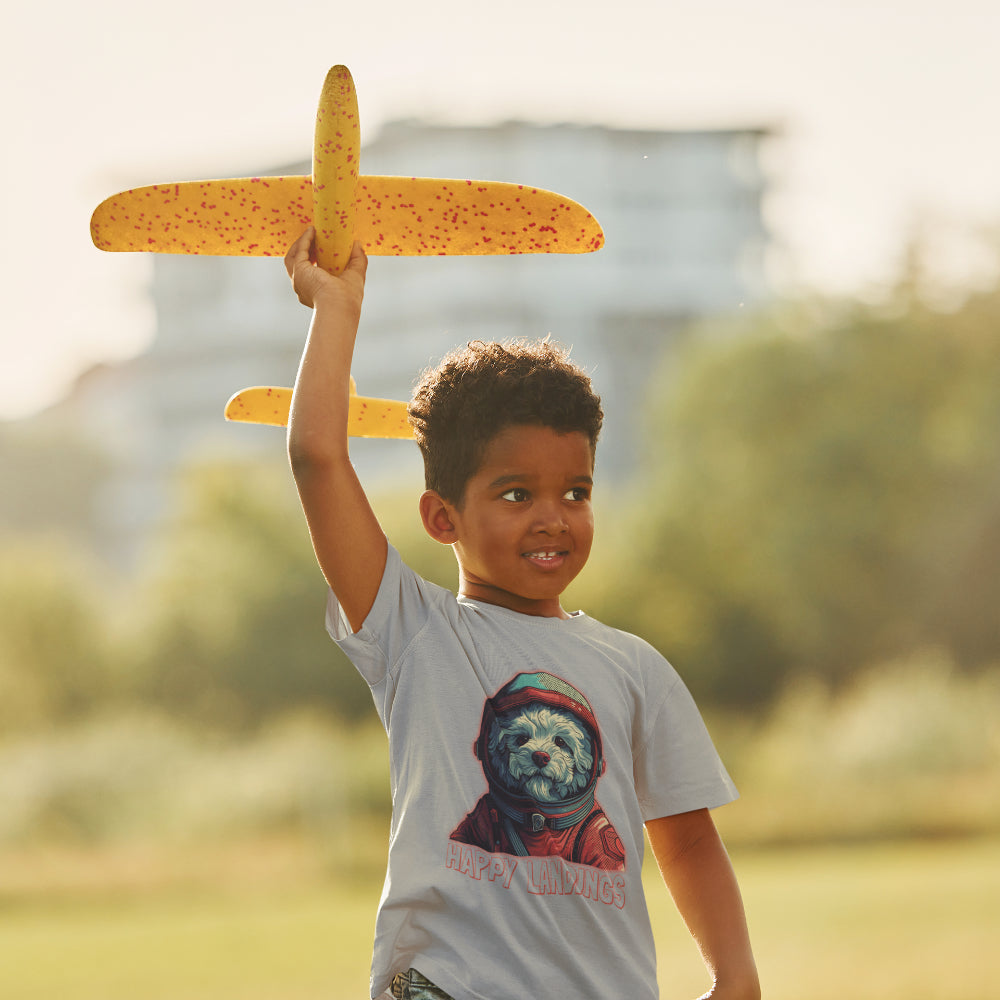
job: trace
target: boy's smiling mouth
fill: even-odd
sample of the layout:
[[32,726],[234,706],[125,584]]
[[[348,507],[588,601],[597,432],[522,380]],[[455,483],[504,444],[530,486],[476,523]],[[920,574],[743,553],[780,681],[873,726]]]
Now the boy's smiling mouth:
[[550,567],[560,565],[568,554],[567,550],[539,550],[541,551],[527,552],[522,554],[525,559],[541,566]]

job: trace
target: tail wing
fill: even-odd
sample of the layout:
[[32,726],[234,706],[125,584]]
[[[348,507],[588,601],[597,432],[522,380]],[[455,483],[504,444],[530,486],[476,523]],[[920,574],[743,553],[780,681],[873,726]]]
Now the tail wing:
[[[357,396],[353,391],[349,401],[348,434],[358,437],[412,439],[413,432],[407,418],[407,406],[405,402]],[[235,394],[225,406],[226,420],[287,427],[293,389],[276,387],[251,387]]]

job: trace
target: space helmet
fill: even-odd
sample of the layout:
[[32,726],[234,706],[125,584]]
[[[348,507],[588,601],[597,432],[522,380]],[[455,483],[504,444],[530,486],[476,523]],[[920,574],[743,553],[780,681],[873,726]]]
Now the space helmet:
[[[480,732],[474,746],[474,753],[482,765],[492,796],[503,812],[518,823],[537,826],[542,821],[555,828],[563,828],[574,824],[593,807],[597,780],[604,772],[605,768],[600,731],[591,705],[579,690],[555,675],[545,672],[519,673],[485,703]],[[530,797],[517,795],[509,791],[494,770],[488,750],[489,733],[497,716],[531,704],[540,704],[570,712],[585,726],[592,740],[593,762],[587,784],[575,796],[557,803],[541,803]]]

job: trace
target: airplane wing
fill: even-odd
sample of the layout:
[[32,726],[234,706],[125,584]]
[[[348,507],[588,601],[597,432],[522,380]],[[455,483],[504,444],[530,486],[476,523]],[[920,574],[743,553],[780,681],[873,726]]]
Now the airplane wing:
[[[413,432],[407,418],[407,403],[399,401],[357,396],[352,379],[352,390],[349,402],[348,433],[356,437],[412,439]],[[226,405],[225,414],[226,420],[287,427],[293,389],[277,387],[251,387],[235,394]]]
[[603,230],[589,211],[571,199],[547,190],[504,182],[363,176],[358,181],[356,233],[371,254],[402,255],[556,253],[582,253],[598,250],[604,243]]
[[[582,205],[551,191],[503,182],[362,175],[357,182],[355,234],[370,255],[405,255],[557,253],[584,253],[599,249],[605,240],[599,223]],[[313,220],[312,180],[308,175],[183,182],[132,189],[110,197],[97,207],[90,222],[93,242],[101,250],[247,256],[283,256],[288,247]]]
[[284,255],[290,245],[312,221],[312,192],[310,176],[198,181],[164,185],[153,185],[125,191],[105,199],[92,214],[91,234],[94,245],[103,250],[118,251],[255,256]]

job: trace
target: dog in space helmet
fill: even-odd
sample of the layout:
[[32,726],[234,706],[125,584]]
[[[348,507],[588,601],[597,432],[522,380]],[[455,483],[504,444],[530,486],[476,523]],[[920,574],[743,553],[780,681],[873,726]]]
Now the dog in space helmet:
[[551,673],[520,673],[486,701],[474,752],[481,763],[489,789],[451,835],[451,839],[493,852],[524,856],[557,855],[572,862],[611,871],[625,870],[625,849],[617,833],[595,798],[596,785],[605,767],[599,729],[589,701],[575,688]]

